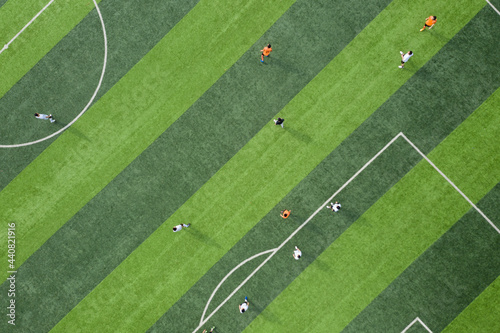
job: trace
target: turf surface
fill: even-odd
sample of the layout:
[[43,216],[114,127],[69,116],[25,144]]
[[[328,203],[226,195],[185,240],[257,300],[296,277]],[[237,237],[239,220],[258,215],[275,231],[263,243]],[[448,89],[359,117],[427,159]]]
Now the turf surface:
[[[499,234],[489,225],[479,213],[472,208],[442,237],[438,240],[416,260],[346,327],[345,332],[401,332],[414,318],[419,317],[433,332],[440,332],[470,303],[491,283],[500,275],[500,258],[496,255],[500,244]],[[500,190],[499,185],[478,203],[478,207],[487,215],[496,216],[493,204],[499,200]]]
[[[247,11],[253,12],[252,21],[241,15],[236,21],[227,19],[235,15],[234,6],[239,7],[238,3],[231,2],[231,6],[218,5],[214,2],[199,3],[153,50],[83,116],[75,128],[81,135],[74,135],[69,132],[64,133],[20,174],[11,184],[0,193],[0,205],[10,208],[0,212],[1,218],[17,221],[21,226],[18,237],[27,244],[18,255],[18,264],[22,263],[30,255],[151,143],[173,122],[207,89],[224,73],[224,68],[234,62],[262,33],[291,3],[279,2],[273,7],[262,7],[259,1],[247,3],[241,10],[243,14]],[[204,59],[187,69],[177,61],[177,55],[168,50],[179,48],[192,33],[192,48],[185,50],[183,61],[190,64],[190,57]],[[218,45],[223,41],[234,45],[220,52]],[[50,198],[54,204],[48,207],[42,200],[34,200],[41,197]],[[99,134],[99,141],[94,143],[81,137],[93,137]],[[130,117],[137,109],[141,109],[140,118]],[[52,174],[47,178],[38,178],[38,174]],[[204,29],[213,23],[214,28],[209,31]],[[136,89],[138,82],[143,83],[141,90]],[[158,66],[165,66],[164,70],[158,73]],[[216,12],[217,16],[209,15],[210,10]],[[217,35],[215,39],[202,34]],[[201,72],[205,73],[202,79],[197,79]],[[272,11],[272,15],[262,15],[268,11]],[[229,30],[222,22],[233,27]],[[24,191],[30,187],[33,191]]]
[[[194,329],[212,289],[233,266],[253,253],[277,246],[334,191],[401,129],[427,153],[438,145],[431,155],[468,195],[495,216],[495,191],[482,198],[498,181],[495,157],[484,163],[484,156],[498,156],[491,111],[496,109],[499,80],[494,70],[496,37],[489,36],[498,18],[488,6],[462,31],[453,37],[485,4],[478,1],[445,3],[394,1],[375,18],[387,1],[364,5],[299,1],[259,6],[260,1],[228,3],[215,9],[213,2],[202,1],[172,29],[194,2],[181,6],[163,1],[165,11],[155,9],[155,19],[146,18],[151,7],[137,1],[109,1],[110,42],[114,42],[110,73],[97,102],[78,123],[56,141],[1,156],[9,173],[2,175],[2,188],[43,150],[49,147],[0,194],[0,206],[9,207],[0,218],[18,221],[19,263],[31,256],[20,269],[18,320],[19,326],[47,330],[69,313],[55,328],[60,331],[88,331],[145,330],[164,314],[151,331]],[[287,328],[288,313],[271,312],[284,289],[284,294],[311,269],[326,271],[352,264],[341,256],[325,261],[320,258],[340,241],[347,249],[357,245],[370,256],[385,252],[384,261],[375,259],[353,270],[354,289],[335,294],[349,305],[315,323],[319,331],[344,326],[375,297],[365,312],[375,311],[383,298],[406,302],[392,293],[406,267],[425,272],[418,255],[433,252],[467,218],[446,231],[462,215],[452,203],[457,194],[427,183],[432,193],[426,202],[438,202],[445,196],[444,204],[424,216],[415,203],[420,183],[433,180],[432,169],[426,169],[413,149],[399,139],[342,193],[343,211],[334,217],[325,209],[281,251],[211,319],[218,331],[242,331],[252,319],[268,321],[279,331]],[[78,85],[80,78],[91,82],[98,68],[86,74],[84,62],[75,67],[66,55],[79,53],[66,40],[90,51],[78,56],[87,61],[99,57],[99,25],[94,11],[1,99],[1,106],[16,105],[29,86],[37,87],[21,106],[25,107],[40,100],[47,110],[58,102],[44,85],[43,66],[47,77],[62,69],[63,78],[73,77],[74,88],[61,82],[53,86],[53,91],[76,91],[64,94],[64,104],[69,109],[92,88],[86,83]],[[398,224],[390,228],[380,207],[388,207],[389,216],[407,216],[416,231],[418,222],[430,216],[445,225],[431,225],[416,237],[414,250],[400,244],[406,236],[377,237],[376,243],[363,248],[367,230],[404,232]],[[444,319],[435,313],[432,322],[444,328],[494,277],[494,273],[467,284],[469,293],[452,306]],[[245,265],[221,287],[209,308],[210,312],[266,257],[260,257]],[[38,128],[21,121],[26,130],[7,126],[10,137],[35,136],[52,128],[34,120]],[[418,27],[430,8],[441,19],[434,29],[420,34],[409,27],[414,23]],[[416,54],[404,71],[397,69],[399,48],[411,48]],[[235,318],[236,306],[246,294],[251,298],[251,312]],[[272,41],[274,51],[264,65],[258,62],[258,49]],[[311,246],[301,247],[305,255],[300,262],[291,261],[292,241]],[[269,122],[278,110],[287,119],[284,130]],[[170,231],[171,225],[189,221],[194,226],[175,235]],[[167,51],[190,41],[178,66],[178,56]],[[284,226],[277,213],[285,206],[294,212]],[[364,328],[368,317],[362,313],[352,324]],[[486,272],[494,272],[485,258],[477,257]],[[95,40],[74,38],[88,29]],[[363,276],[371,266],[385,274]],[[263,33],[285,10],[285,14],[267,32]],[[305,288],[299,289],[299,299],[307,298]],[[56,203],[49,207],[41,197]],[[61,123],[72,113],[62,113]],[[140,109],[140,118],[129,117]],[[396,326],[406,323],[402,315]]]
[[448,326],[442,332],[462,332],[466,331],[471,332],[495,332],[500,331],[500,324],[498,320],[498,315],[500,312],[500,303],[498,303],[500,278],[498,278],[477,298]]
[[[449,101],[462,94],[461,92],[466,91],[470,92],[471,96],[464,96],[460,99],[456,99],[455,101],[460,107],[449,105],[445,108],[440,105],[439,110],[441,111],[439,115],[440,116],[446,117],[446,121],[437,121],[433,122],[429,119],[434,115],[431,110],[425,111],[414,112],[412,118],[409,117],[412,103],[419,104],[417,98],[413,97],[409,97],[412,91],[416,91],[416,89],[411,89],[412,85],[419,86],[419,73],[413,78],[414,82],[409,82],[401,91],[394,95],[382,109],[389,113],[391,109],[402,110],[396,106],[402,101],[406,104],[406,108],[409,109],[407,113],[403,115],[400,111],[397,118],[395,116],[394,119],[395,123],[399,122],[403,119],[407,119],[406,123],[414,125],[407,129],[402,129],[406,133],[410,133],[414,131],[419,127],[415,127],[419,122],[417,118],[425,119],[428,124],[433,124],[432,128],[422,123],[420,130],[422,134],[419,138],[414,140],[420,148],[432,142],[431,140],[438,133],[437,128],[439,124],[442,127],[438,130],[440,131],[446,130],[449,126],[452,119],[458,120],[464,115],[460,115],[456,112],[459,108],[462,112],[468,109],[463,106],[467,103],[476,101],[475,104],[485,97],[476,98],[480,96],[473,97],[477,91],[484,91],[485,86],[463,90],[459,88],[454,92],[448,91],[449,95],[448,100],[445,95],[436,96],[434,100],[430,99],[431,94],[426,95],[422,94],[422,101],[424,101],[424,95],[425,97],[425,102],[434,105],[442,98]],[[486,10],[484,11],[473,20],[466,29],[456,36],[456,39],[451,41],[443,50],[441,54],[434,58],[433,61],[422,69],[423,78],[428,71],[429,70],[438,66],[443,68],[445,67],[440,65],[440,62],[447,58],[445,52],[447,48],[453,49],[461,40],[461,38],[466,38],[468,34],[472,34],[476,27],[480,27],[491,18]],[[297,304],[289,298],[268,309],[270,313],[280,318],[284,318],[283,322],[288,322],[290,325],[297,324],[297,320],[293,318],[293,310],[283,305],[288,303],[293,304]],[[359,131],[373,120],[371,128],[382,128],[391,125],[386,121],[380,121],[383,117],[379,118],[380,120],[377,120],[376,113],[370,120],[360,127]],[[495,170],[494,166],[496,162],[494,160],[490,163],[486,163],[485,169],[490,173],[479,172],[480,177],[486,179],[490,182],[490,187],[492,181],[495,182],[495,178],[487,177]],[[265,322],[266,314],[264,314],[260,321],[257,321],[252,324],[256,327],[255,331],[273,328],[272,323]],[[458,60],[455,68],[447,68],[447,73],[451,74],[450,81],[448,82],[459,82],[453,77],[459,70],[459,66],[464,65]],[[315,283],[318,289],[317,294],[319,295],[324,292],[323,285]],[[311,285],[311,281],[305,282],[303,288],[304,288],[311,292],[311,288],[306,287],[306,285]],[[443,81],[441,82],[435,82],[436,87],[443,85],[444,86],[448,85]],[[499,143],[493,143],[490,147],[497,149]],[[306,305],[304,305],[300,308],[306,308],[313,306],[310,302]],[[476,57],[470,57],[471,64],[474,64]],[[498,87],[498,77],[494,82],[496,83],[492,86]],[[316,300],[317,297],[309,295],[310,300]],[[284,309],[280,309],[278,316],[277,308],[281,307],[282,305]],[[283,328],[278,322],[274,328],[278,327]],[[478,80],[484,76],[481,75],[477,75]],[[472,105],[468,110],[474,109],[476,107]],[[338,313],[334,311],[336,319],[338,317]],[[399,94],[402,95],[401,99],[397,98]],[[478,158],[483,155],[478,152]],[[267,326],[262,326],[264,321]],[[477,195],[474,191],[471,195]],[[430,90],[432,86],[427,85]],[[495,136],[489,136],[490,139]],[[469,153],[466,150],[464,154]],[[407,91],[409,94],[404,95]],[[428,131],[427,135],[423,134]],[[444,79],[444,75],[440,76]],[[290,291],[290,295],[294,294]],[[379,125],[384,124],[383,127]],[[483,196],[484,194],[484,187],[483,190]],[[326,324],[323,328],[327,327]],[[472,133],[476,133],[473,130]],[[411,139],[414,136],[410,136]],[[293,289],[296,291],[299,289]],[[327,315],[326,318],[330,318]]]
[[[64,126],[77,116],[88,102],[97,86],[102,69],[104,50],[102,30],[97,13],[94,9],[19,81],[3,97],[0,104],[0,113],[8,119],[0,124],[0,130],[3,134],[1,144],[8,144],[28,142],[47,136]],[[122,1],[109,0],[99,5],[105,24],[108,37],[108,58],[104,79],[95,101],[101,97],[115,84],[192,8],[199,0],[183,1],[181,6],[178,2],[153,0],[145,1],[130,0]],[[56,139],[50,139],[42,143],[17,149],[0,149],[0,189],[2,189]],[[69,135],[90,144],[91,140],[87,134],[78,129],[78,123],[68,129]],[[53,114],[57,121],[54,125],[33,118],[33,111],[41,113]],[[57,97],[52,93],[58,91]]]
[[[60,0],[50,5],[1,55],[0,70],[3,78],[0,83],[0,98],[27,72],[69,32],[95,7],[92,1],[78,1]],[[22,1],[10,1],[1,7],[0,16],[2,27],[0,34],[0,40],[4,41],[2,46],[6,44],[41,10],[51,1],[48,0],[37,0],[28,2]]]

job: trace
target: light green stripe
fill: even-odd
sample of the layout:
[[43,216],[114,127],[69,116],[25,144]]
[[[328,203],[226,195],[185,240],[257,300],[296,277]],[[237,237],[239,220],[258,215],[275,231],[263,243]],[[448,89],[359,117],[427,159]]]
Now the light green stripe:
[[[255,319],[245,332],[274,332],[292,330],[300,331],[329,332],[340,331],[430,245],[436,240],[471,207],[426,161],[422,161],[340,237]],[[498,139],[500,131],[497,125],[500,121],[500,116],[497,111],[500,106],[500,88],[428,156],[447,176],[461,184],[476,183],[471,187],[475,201],[487,194],[500,180],[500,145]],[[279,323],[265,320],[276,316],[280,318]],[[317,319],[313,322],[300,320],[304,317]],[[467,164],[454,162],[467,160]],[[470,191],[461,188],[467,195]],[[325,265],[330,266],[328,270],[324,269]]]
[[[29,27],[20,34],[0,56],[0,71],[2,75],[0,82],[0,98],[67,34],[95,7],[92,0],[57,0],[52,3]],[[0,9],[0,50],[6,44],[41,10],[48,4],[50,0],[42,1],[9,1]]]
[[[271,124],[260,132],[182,207],[118,267],[91,293],[57,325],[54,331],[63,331],[75,327],[101,327],[103,319],[122,323],[123,327],[140,322],[143,317],[148,321],[167,309],[183,294],[283,197],[411,76],[411,72],[400,72],[397,67],[399,54],[380,56],[382,50],[397,49],[394,45],[408,34],[399,27],[408,21],[407,13],[418,23],[420,14],[432,1],[424,1],[410,4],[402,0],[391,4],[283,110],[282,114],[294,122],[286,123],[287,131],[279,131]],[[446,25],[441,33],[446,36],[452,36],[484,5],[473,7],[465,0],[450,8],[455,24]],[[436,53],[445,42],[417,36],[414,49],[420,51],[420,59],[414,63],[414,69],[422,65]],[[196,233],[173,234],[170,226],[189,221],[196,225]],[[333,113],[332,127],[318,125],[318,117],[324,117],[326,110]],[[287,159],[277,158],[278,151],[294,151]],[[100,315],[95,322],[88,323],[95,309],[99,309]],[[378,38],[383,33],[388,39]]]
[[443,333],[459,333],[464,332],[485,333],[500,332],[500,276],[482,293],[448,326],[443,331]]
[[[17,265],[21,264],[55,232],[150,144],[214,83],[273,23],[295,0],[282,1],[271,6],[266,0],[216,1],[206,0],[201,2],[173,28],[169,34],[128,73],[73,126],[82,135],[75,135],[70,131],[65,132],[6,187],[0,194],[0,207],[5,207],[0,213],[0,220],[18,222],[18,241],[24,243],[23,250],[17,254]],[[51,205],[47,205],[44,198],[50,198]],[[5,243],[6,239],[0,239],[0,245]],[[91,139],[85,141],[82,136]]]

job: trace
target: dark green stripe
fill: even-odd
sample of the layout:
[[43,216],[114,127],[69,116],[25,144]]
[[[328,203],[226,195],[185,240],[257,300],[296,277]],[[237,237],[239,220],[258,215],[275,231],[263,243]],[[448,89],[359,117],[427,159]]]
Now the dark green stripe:
[[[71,121],[84,107],[89,101],[96,88],[101,74],[104,49],[101,24],[95,8],[33,68],[0,99],[0,114],[6,115],[5,121],[0,122],[1,144],[23,143],[39,139],[53,133]],[[177,1],[147,0],[143,1],[131,0],[122,1],[105,1],[99,6],[105,22],[108,39],[108,61],[104,79],[94,103],[125,75],[142,57],[152,49],[199,0]],[[48,146],[56,139],[55,138],[27,147],[11,149],[0,149],[0,191],[43,151]],[[34,112],[55,114],[57,121],[53,126],[37,126],[40,125],[51,125],[38,122],[33,117]],[[83,135],[74,127],[70,127],[68,131],[90,142],[92,141]]]
[[[23,294],[23,303],[27,305],[18,311],[42,327],[51,327],[86,295],[199,188],[268,122],[270,118],[292,98],[388,4],[390,0],[380,0],[367,5],[363,2],[349,3],[350,9],[358,6],[361,14],[350,16],[345,32],[338,36],[340,30],[315,23],[346,14],[339,11],[336,5],[328,1],[314,2],[302,1],[291,9],[192,107],[128,167],[37,251],[21,268],[24,283],[37,286],[36,292]],[[57,285],[70,291],[61,298],[50,291],[55,281],[39,280],[40,273],[58,271]],[[266,64],[260,64],[257,50],[268,41],[272,42],[275,50]],[[41,306],[50,309],[53,315],[49,318],[34,309]],[[317,55],[315,61],[309,61],[311,54]],[[156,207],[147,203],[162,203]],[[290,29],[290,25],[297,25],[296,29]],[[330,43],[334,37],[337,43]],[[72,244],[71,249],[65,244]]]
[[[400,332],[417,316],[434,332],[440,332],[488,286],[500,275],[500,257],[497,252],[500,247],[500,236],[477,211],[471,208],[455,225],[423,254],[407,269],[346,327],[345,332]],[[478,207],[491,219],[497,221],[500,216],[498,206],[500,199],[500,185],[498,185],[478,203]]]
[[[277,246],[327,198],[358,170],[395,135],[402,131],[426,154],[445,138],[491,94],[500,86],[500,74],[495,69],[500,58],[500,54],[493,54],[500,40],[500,36],[488,33],[487,27],[496,19],[487,9],[482,9],[477,16],[446,45],[439,53],[420,70],[374,114],[334,151],[237,244],[152,327],[151,331],[160,331],[173,328],[177,331],[187,331],[197,326],[206,303],[215,287],[226,273],[243,260],[251,255]],[[206,328],[215,325],[222,331],[239,332],[255,318],[304,269],[375,201],[420,160],[414,150],[405,144],[398,141],[361,174],[359,179],[342,192],[339,199],[345,203],[345,210],[333,220],[330,212],[323,211],[289,243],[288,250],[280,252],[267,264],[207,323]],[[294,244],[306,244],[309,249],[300,264],[289,263]],[[210,313],[239,283],[226,283],[214,299],[209,311]],[[245,296],[251,297],[253,309],[244,316],[237,316],[237,305]],[[285,206],[295,211],[286,223],[276,218]],[[267,315],[267,320],[280,323],[278,318]],[[251,269],[244,267],[243,271],[248,273]]]

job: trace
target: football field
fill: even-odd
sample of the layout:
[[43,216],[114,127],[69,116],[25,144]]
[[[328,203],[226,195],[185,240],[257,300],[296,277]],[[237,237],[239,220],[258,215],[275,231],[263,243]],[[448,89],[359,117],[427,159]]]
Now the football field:
[[[500,0],[183,0],[0,0],[0,184],[1,332],[202,332],[215,326],[214,333],[349,332],[413,333],[420,332],[500,332]],[[438,17],[432,29],[420,30],[430,15]],[[273,52],[261,62],[261,50],[270,42]],[[402,69],[400,51],[414,53]],[[34,112],[52,115],[56,122],[34,118]],[[337,200],[343,206],[337,213],[325,207]],[[240,314],[238,307],[248,296],[249,310]],[[303,252],[299,261],[292,257],[296,246]],[[286,220],[279,216],[285,208],[292,212]],[[180,224],[191,224],[176,233],[171,229]],[[272,121],[284,117],[283,128]]]

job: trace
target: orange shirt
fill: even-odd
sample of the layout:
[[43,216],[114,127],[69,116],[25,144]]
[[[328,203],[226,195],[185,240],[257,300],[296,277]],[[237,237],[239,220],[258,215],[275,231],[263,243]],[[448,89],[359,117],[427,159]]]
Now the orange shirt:
[[272,49],[273,48],[270,48],[266,46],[267,47],[264,47],[263,51],[263,55],[266,56],[267,56],[271,53]]
[[430,17],[428,17],[425,24],[428,26],[430,26],[434,25],[437,21],[438,20],[433,20],[431,15]]
[[280,216],[285,219],[289,217],[290,215],[290,211],[288,210],[284,210]]

